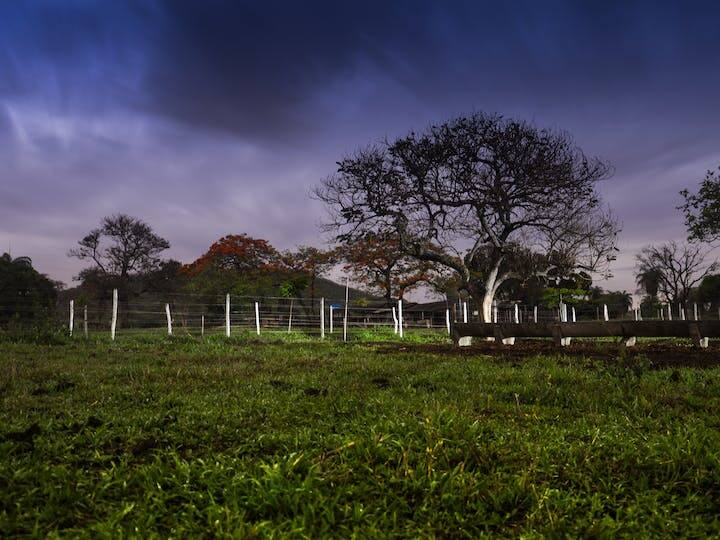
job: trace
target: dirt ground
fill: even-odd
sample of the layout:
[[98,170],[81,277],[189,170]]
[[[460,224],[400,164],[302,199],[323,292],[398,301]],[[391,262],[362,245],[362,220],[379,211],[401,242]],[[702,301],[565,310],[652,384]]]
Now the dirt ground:
[[635,359],[647,362],[651,368],[658,369],[672,368],[681,366],[703,368],[720,367],[720,341],[710,342],[709,347],[705,349],[693,347],[689,341],[675,340],[657,340],[650,342],[641,342],[631,348],[622,348],[618,342],[605,341],[601,342],[574,340],[567,347],[558,347],[551,340],[529,339],[523,340],[517,339],[515,345],[504,345],[493,342],[476,340],[471,347],[458,347],[442,344],[377,344],[380,352],[430,353],[443,355],[466,356],[488,355],[500,360],[504,359],[515,362],[539,355],[548,356],[568,356],[610,361]]

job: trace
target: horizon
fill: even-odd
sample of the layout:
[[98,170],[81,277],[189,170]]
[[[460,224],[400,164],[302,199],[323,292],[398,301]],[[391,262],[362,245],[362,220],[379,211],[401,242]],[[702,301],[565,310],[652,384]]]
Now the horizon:
[[254,5],[213,2],[208,10],[193,2],[129,2],[121,4],[18,2],[2,6],[0,21],[0,153],[4,166],[0,188],[0,246],[32,259],[35,268],[70,287],[84,263],[65,254],[106,215],[124,212],[144,220],[172,244],[165,256],[187,263],[202,255],[215,240],[227,234],[243,233],[265,239],[282,251],[301,244],[324,246],[318,226],[324,211],[308,190],[334,171],[336,161],[360,147],[474,111],[494,112],[542,127],[567,131],[588,155],[601,157],[614,166],[614,176],[600,185],[601,194],[623,224],[613,279],[596,281],[603,289],[634,291],[634,256],[643,245],[687,238],[680,210],[680,189],[695,189],[707,170],[720,166],[720,98],[718,94],[720,35],[714,26],[720,7],[710,2],[577,5],[571,2],[496,4],[393,3],[386,8],[374,2],[348,7],[318,1],[312,11],[293,4]]

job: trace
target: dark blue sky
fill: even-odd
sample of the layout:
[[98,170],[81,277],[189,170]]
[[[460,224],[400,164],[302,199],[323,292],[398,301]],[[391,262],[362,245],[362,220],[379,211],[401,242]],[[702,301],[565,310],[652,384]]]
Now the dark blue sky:
[[568,130],[587,153],[601,156],[614,165],[615,175],[601,190],[624,224],[621,257],[609,286],[632,290],[633,254],[645,243],[684,238],[678,190],[696,185],[706,170],[720,165],[720,5],[716,2],[351,2],[89,1],[11,1],[0,3],[0,249],[32,257],[38,269],[68,283],[81,266],[64,253],[105,215],[121,211],[142,217],[173,244],[170,255],[184,261],[193,259],[222,234],[244,232],[267,239],[280,248],[322,243],[316,230],[323,210],[307,198],[310,187],[333,170],[335,161],[356,147],[460,114],[480,110],[528,119],[540,126]]

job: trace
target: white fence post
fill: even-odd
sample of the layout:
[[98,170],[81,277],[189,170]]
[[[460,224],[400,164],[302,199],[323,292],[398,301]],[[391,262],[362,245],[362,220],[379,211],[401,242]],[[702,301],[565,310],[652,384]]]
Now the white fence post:
[[399,330],[399,334],[400,338],[404,338],[404,331],[403,327],[404,323],[403,319],[402,300],[398,300],[398,316]]
[[172,335],[172,322],[169,303],[165,303],[165,310],[167,322],[167,327],[168,335]]
[[205,318],[203,314],[201,317],[201,336],[204,336],[205,324]]
[[493,306],[493,313],[492,322],[496,324],[498,323],[498,308],[496,302]]
[[679,306],[680,318],[682,321],[686,320],[685,308],[684,308],[681,303]]
[[[560,316],[561,322],[568,322],[568,312],[566,303],[560,303]],[[567,337],[563,337],[565,338],[561,338],[561,346],[568,346],[571,342],[571,338]]]
[[603,307],[603,313],[604,321],[609,321],[609,314],[608,309],[606,304],[604,304]]
[[230,313],[230,294],[226,294],[225,313],[225,331],[226,337],[230,337],[231,328]]
[[349,278],[346,279],[345,303],[344,309],[343,330],[343,341],[346,342],[347,340],[348,316],[349,289]]
[[666,320],[672,321],[672,312],[671,305],[672,304],[668,303],[668,319]]
[[324,298],[321,298],[320,305],[320,321],[321,339],[325,339],[325,307]]
[[288,330],[288,334],[289,333],[291,332],[292,324],[293,307],[293,303],[294,299],[291,298],[290,306],[289,311]]
[[72,337],[74,328],[74,300],[70,300],[69,303],[69,333],[70,337]]
[[112,317],[111,320],[111,339],[115,341],[115,336],[117,323],[118,301],[118,293],[117,289],[113,289]]
[[259,308],[259,304],[256,300],[255,305],[255,313],[256,331],[257,335],[260,335],[260,327]]
[[693,306],[694,316],[694,320],[699,320],[699,317],[697,303],[694,303]]
[[515,304],[514,309],[514,321],[517,325],[520,322],[519,317],[519,308],[518,304]]
[[392,309],[392,313],[394,325],[394,334],[398,334],[398,320],[396,310],[394,306],[390,309]]
[[88,335],[88,326],[87,309],[87,305],[85,305],[83,311],[83,323],[84,335],[87,339]]
[[463,323],[467,323],[468,321],[468,309],[467,302],[463,302],[462,304],[463,308]]
[[575,323],[577,322],[576,315],[576,311],[574,306],[571,306],[571,308],[572,322]]
[[533,315],[534,323],[538,323],[538,308],[539,307],[535,306],[533,308]]
[[329,309],[329,332],[332,334],[334,332],[333,325],[334,321],[332,320],[334,319],[333,314],[334,307],[333,304],[330,304]]
[[451,333],[450,320],[450,310],[448,309],[447,308],[445,313],[446,317],[446,328],[449,335]]

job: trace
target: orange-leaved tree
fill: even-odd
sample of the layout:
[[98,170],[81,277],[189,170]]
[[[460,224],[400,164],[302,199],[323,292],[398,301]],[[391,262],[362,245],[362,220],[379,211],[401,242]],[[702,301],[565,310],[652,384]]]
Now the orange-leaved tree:
[[236,294],[263,295],[272,293],[287,276],[288,270],[282,262],[280,254],[268,241],[251,237],[245,234],[225,236],[211,245],[207,252],[195,261],[183,267],[183,271],[190,279],[190,288],[196,291],[211,294],[221,294],[227,292]]
[[344,270],[352,274],[355,279],[365,285],[369,290],[381,293],[388,302],[394,298],[402,299],[406,293],[422,284],[430,284],[437,276],[437,271],[433,263],[414,259],[401,252],[398,241],[394,237],[371,234],[367,234],[363,239],[342,245],[342,257],[345,262]]

